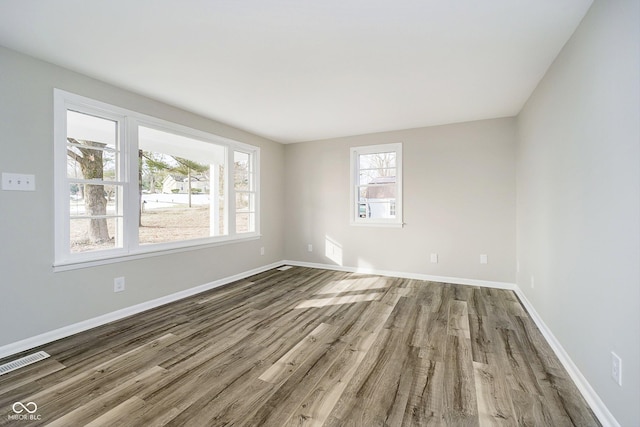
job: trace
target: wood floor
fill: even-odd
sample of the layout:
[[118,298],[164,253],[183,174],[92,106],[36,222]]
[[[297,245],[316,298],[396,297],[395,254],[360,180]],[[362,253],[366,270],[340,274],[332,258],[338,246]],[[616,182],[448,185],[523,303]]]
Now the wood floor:
[[[595,426],[600,425],[516,296],[511,291],[294,267],[285,271],[271,270],[259,275],[43,346],[50,358],[0,377],[0,425],[105,426],[363,426]],[[38,420],[10,420],[13,402],[36,402]]]

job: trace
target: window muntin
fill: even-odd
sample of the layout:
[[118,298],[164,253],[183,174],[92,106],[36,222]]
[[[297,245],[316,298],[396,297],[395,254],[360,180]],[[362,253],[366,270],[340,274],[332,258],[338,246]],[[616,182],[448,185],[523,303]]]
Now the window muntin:
[[[106,104],[56,89],[54,93],[55,155],[55,266],[94,265],[108,259],[200,245],[217,244],[232,240],[259,237],[258,172],[259,148]],[[176,214],[182,208],[182,215],[176,223],[166,219],[154,223],[149,220],[160,206],[175,209],[165,214]],[[163,185],[157,181],[172,173],[179,178],[171,194],[162,194]],[[164,196],[174,198],[174,203],[162,206]],[[235,153],[241,153],[238,168],[234,163]],[[242,184],[235,188],[236,174]],[[193,211],[187,212],[190,197]],[[187,174],[179,175],[181,165]],[[159,165],[165,167],[162,174],[158,169]],[[195,215],[188,219],[184,212]],[[173,226],[173,233],[166,233]]]
[[402,188],[401,184],[402,180],[402,148],[401,144],[386,144],[376,146],[356,147],[351,149],[351,174],[352,178],[351,205],[351,223],[355,225],[378,225],[401,226],[402,222],[401,206]]

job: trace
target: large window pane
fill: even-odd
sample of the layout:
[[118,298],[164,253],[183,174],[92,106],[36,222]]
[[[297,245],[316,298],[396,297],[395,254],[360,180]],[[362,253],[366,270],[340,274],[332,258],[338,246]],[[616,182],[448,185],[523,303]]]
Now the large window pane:
[[147,127],[139,126],[140,201],[141,211],[139,225],[139,241],[141,245],[182,241],[224,234],[224,176],[225,148],[218,145]]

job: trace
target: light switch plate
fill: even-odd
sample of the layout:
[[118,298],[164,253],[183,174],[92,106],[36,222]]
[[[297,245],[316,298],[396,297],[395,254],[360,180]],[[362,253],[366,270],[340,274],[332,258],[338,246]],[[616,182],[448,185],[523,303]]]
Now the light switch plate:
[[2,172],[2,190],[11,191],[35,191],[35,176],[30,174],[26,174],[10,173]]

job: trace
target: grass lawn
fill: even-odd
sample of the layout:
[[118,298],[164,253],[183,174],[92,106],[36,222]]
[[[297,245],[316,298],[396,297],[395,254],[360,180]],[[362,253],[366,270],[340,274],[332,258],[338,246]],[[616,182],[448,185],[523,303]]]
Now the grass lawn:
[[[140,245],[210,237],[209,206],[198,205],[190,208],[182,206],[149,210],[142,213],[142,225],[139,229]],[[116,220],[110,218],[107,222],[111,240],[100,244],[89,242],[88,237],[89,220],[75,220],[71,221],[70,233],[71,251],[76,253],[111,248],[115,248]]]

